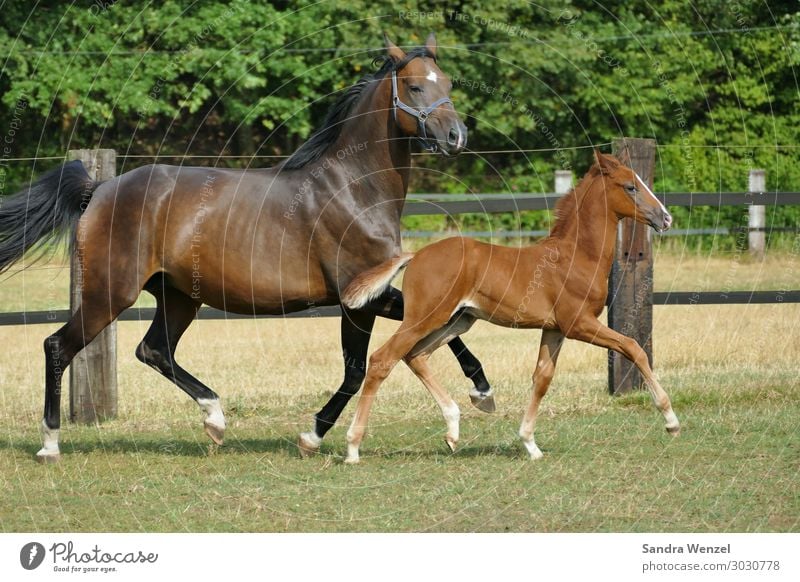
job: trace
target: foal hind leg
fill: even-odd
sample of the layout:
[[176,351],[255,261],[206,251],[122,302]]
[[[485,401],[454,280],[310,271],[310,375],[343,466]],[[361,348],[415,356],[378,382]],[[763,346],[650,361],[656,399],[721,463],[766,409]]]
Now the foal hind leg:
[[664,417],[666,431],[675,437],[680,433],[680,423],[672,408],[670,400],[667,394],[661,386],[651,368],[646,354],[639,344],[633,339],[623,335],[607,327],[595,319],[577,322],[566,336],[619,352],[635,364],[641,373],[650,392],[654,404]]
[[177,344],[185,331],[195,318],[200,303],[174,288],[163,286],[155,288],[146,288],[157,298],[157,307],[156,314],[150,328],[136,350],[136,355],[139,360],[153,368],[184,391],[195,400],[205,414],[204,427],[208,436],[219,446],[223,443],[226,424],[218,395],[178,365],[175,360],[174,355]]
[[[486,377],[480,361],[468,349],[460,337],[456,336],[446,342],[449,348],[456,358],[465,376],[474,383],[469,393],[472,404],[480,410],[489,413],[494,412],[496,408],[492,389]],[[379,310],[378,315],[401,321],[403,317],[403,307],[404,303],[402,294],[397,288],[389,287],[382,296],[373,301],[370,305]]]
[[552,380],[560,351],[565,336],[559,330],[543,330],[538,358],[533,377],[532,397],[524,416],[519,430],[519,434],[532,460],[542,459],[543,454],[535,443],[534,432],[539,405],[546,393]]
[[455,452],[459,437],[460,409],[450,395],[441,386],[432,375],[428,361],[429,354],[425,353],[413,357],[409,356],[405,358],[408,365],[415,374],[425,386],[436,401],[440,408],[447,427],[445,441],[451,452]]
[[416,345],[430,334],[443,326],[447,323],[447,316],[444,310],[438,314],[431,314],[426,320],[407,315],[400,327],[388,341],[370,357],[364,388],[359,398],[356,412],[347,433],[347,455],[345,462],[349,464],[359,463],[359,448],[365,432],[371,407],[380,386],[397,363],[411,352]]

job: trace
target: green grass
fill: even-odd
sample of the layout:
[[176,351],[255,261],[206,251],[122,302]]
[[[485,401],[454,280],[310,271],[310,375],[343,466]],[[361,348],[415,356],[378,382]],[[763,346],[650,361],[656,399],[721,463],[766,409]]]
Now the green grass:
[[4,503],[15,510],[3,513],[3,531],[505,531],[798,531],[796,415],[787,408],[789,397],[746,407],[699,405],[696,401],[684,415],[684,435],[670,440],[645,402],[617,403],[599,415],[561,414],[542,423],[539,439],[547,458],[538,463],[527,462],[515,437],[516,415],[478,419],[477,412],[465,418],[463,447],[454,455],[445,452],[440,424],[435,415],[383,424],[365,444],[363,465],[352,467],[340,463],[344,431],[337,429],[319,457],[303,461],[297,459],[291,423],[254,419],[236,420],[224,447],[213,451],[192,418],[161,430],[133,430],[123,422],[110,422],[101,429],[70,427],[66,435],[63,463],[52,467],[36,467],[30,458],[38,446],[38,434],[26,429],[4,453],[2,464]]
[[[177,353],[180,363],[220,393],[229,424],[224,447],[212,447],[202,430],[202,414],[184,393],[133,358],[133,350],[147,329],[148,322],[119,323],[119,418],[90,428],[63,422],[61,464],[49,466],[35,464],[43,391],[42,341],[56,326],[0,327],[0,488],[0,531],[216,531],[589,531],[800,531],[799,468],[800,388],[796,368],[800,357],[800,305],[655,307],[654,318],[656,370],[683,424],[682,436],[670,439],[645,393],[615,399],[606,394],[606,351],[567,341],[552,387],[542,405],[536,439],[546,458],[536,463],[527,460],[516,433],[526,403],[539,332],[501,329],[481,322],[464,339],[482,360],[498,395],[498,412],[488,416],[470,407],[465,382],[447,349],[433,355],[433,370],[462,408],[462,440],[454,456],[444,447],[444,424],[434,403],[409,371],[399,366],[380,391],[358,466],[344,466],[345,432],[353,411],[352,404],[326,439],[319,457],[299,460],[294,441],[342,378],[337,320],[198,321],[190,328]],[[47,302],[46,286],[32,285],[23,292],[0,285],[0,292],[29,306]],[[380,321],[372,349],[386,340],[397,324]],[[727,266],[708,279],[716,289]],[[62,414],[67,415],[65,390]]]

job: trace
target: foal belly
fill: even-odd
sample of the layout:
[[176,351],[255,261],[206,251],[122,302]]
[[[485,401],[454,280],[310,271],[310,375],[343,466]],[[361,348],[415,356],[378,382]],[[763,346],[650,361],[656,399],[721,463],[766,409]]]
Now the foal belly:
[[467,307],[466,312],[478,318],[503,327],[531,329],[551,328],[556,326],[553,310],[548,302],[541,301],[536,303],[534,298],[527,298],[522,297],[500,303],[489,301],[475,301],[476,305]]

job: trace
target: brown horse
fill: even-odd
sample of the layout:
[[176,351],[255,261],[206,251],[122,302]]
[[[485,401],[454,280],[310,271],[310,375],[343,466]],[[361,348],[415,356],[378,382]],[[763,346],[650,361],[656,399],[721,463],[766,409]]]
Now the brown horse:
[[[202,304],[241,314],[283,314],[312,307],[339,304],[339,295],[354,276],[400,253],[400,220],[408,185],[413,141],[450,157],[466,147],[466,131],[449,98],[452,83],[436,64],[437,43],[432,34],[424,47],[405,52],[386,39],[387,52],[378,71],[363,78],[344,93],[332,107],[322,127],[284,163],[274,168],[241,170],[153,165],[136,169],[101,184],[92,181],[79,161],[64,164],[0,205],[0,272],[32,249],[77,227],[74,247],[83,269],[82,301],[70,321],[45,340],[45,399],[42,448],[36,455],[45,462],[59,459],[61,375],[75,355],[136,300],[143,288],[157,297],[157,315],[135,354],[195,399],[205,414],[205,430],[216,443],[222,443],[226,423],[217,394],[179,366],[174,359],[175,347]],[[341,387],[315,417],[314,430],[300,436],[301,453],[314,451],[364,379],[369,338],[376,315],[402,319],[402,296],[391,288],[357,310],[344,309],[341,332],[346,375]],[[450,344],[466,375],[474,381],[472,395],[480,407],[490,410],[493,399],[480,364],[460,341]]]
[[637,174],[614,158],[597,153],[594,165],[574,190],[562,198],[556,208],[557,220],[549,237],[530,247],[510,248],[487,244],[464,238],[452,238],[430,245],[415,254],[403,254],[356,277],[341,297],[344,304],[355,309],[385,288],[400,269],[407,265],[402,287],[405,304],[404,320],[392,338],[371,356],[364,389],[347,436],[348,447],[346,463],[357,463],[370,408],[380,385],[400,359],[404,359],[438,402],[447,424],[446,441],[453,451],[459,436],[459,408],[433,377],[427,361],[431,353],[447,341],[467,331],[478,318],[503,326],[542,329],[541,345],[534,374],[532,399],[523,418],[519,433],[532,459],[543,457],[534,440],[534,428],[539,405],[552,379],[561,346],[565,336],[620,352],[634,362],[644,377],[655,404],[665,418],[667,431],[676,436],[680,426],[669,400],[650,367],[645,353],[636,341],[612,330],[597,320],[605,304],[619,219],[629,216],[660,231],[670,228],[673,218]]

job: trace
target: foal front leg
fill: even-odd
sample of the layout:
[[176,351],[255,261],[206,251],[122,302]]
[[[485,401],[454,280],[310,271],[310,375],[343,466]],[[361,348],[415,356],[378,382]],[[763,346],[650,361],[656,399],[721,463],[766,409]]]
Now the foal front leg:
[[666,431],[675,437],[680,433],[680,423],[672,408],[670,400],[667,394],[661,386],[651,368],[646,354],[639,344],[633,339],[619,333],[604,325],[595,319],[589,319],[578,321],[566,335],[571,339],[576,339],[619,352],[635,364],[641,373],[649,390],[655,406],[664,415]]
[[534,435],[535,425],[539,406],[551,383],[564,337],[560,330],[543,330],[537,363],[534,371],[531,401],[525,413],[519,430],[519,434],[532,460],[542,459],[543,455],[535,442]]

